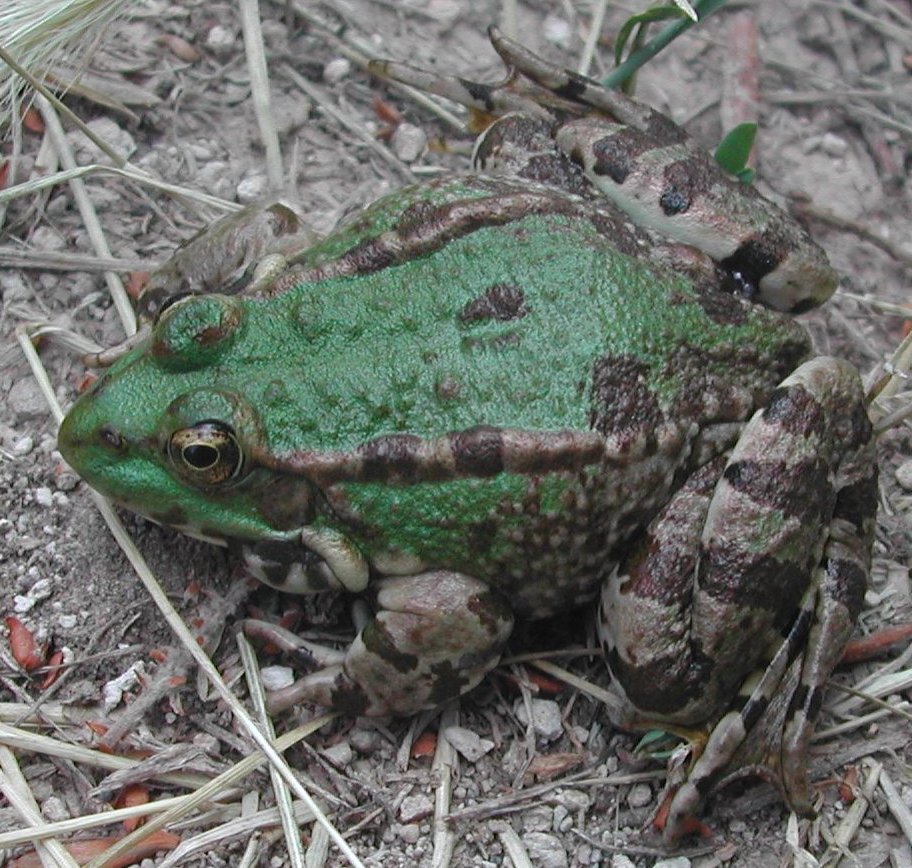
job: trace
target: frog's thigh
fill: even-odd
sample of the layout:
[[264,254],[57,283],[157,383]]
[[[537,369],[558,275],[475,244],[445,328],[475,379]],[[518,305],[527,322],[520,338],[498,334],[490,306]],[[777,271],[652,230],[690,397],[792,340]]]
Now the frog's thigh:
[[504,598],[481,581],[462,574],[443,570],[380,580],[376,588],[377,614],[355,638],[340,664],[328,666],[299,680],[279,696],[270,697],[273,710],[299,702],[312,702],[350,714],[383,715],[408,715],[440,704],[474,687],[497,663],[513,626],[513,614]]
[[[756,645],[765,636],[775,652],[758,685],[745,692],[747,698],[740,710],[729,712],[716,724],[703,752],[670,806],[666,836],[675,838],[686,815],[695,811],[706,793],[722,779],[758,765],[774,776],[791,808],[804,812],[811,810],[806,775],[806,751],[826,679],[838,661],[859,612],[867,582],[876,505],[876,468],[858,375],[850,365],[833,359],[814,359],[785,380],[766,409],[752,419],[733,452],[711,504],[701,544],[707,566],[699,571],[697,601],[711,617],[716,606],[710,603],[728,593],[745,600],[751,622],[740,629]],[[743,637],[730,645],[710,631],[708,648],[748,651]],[[766,596],[770,616],[758,620]],[[757,632],[760,622],[767,621],[772,630]]]

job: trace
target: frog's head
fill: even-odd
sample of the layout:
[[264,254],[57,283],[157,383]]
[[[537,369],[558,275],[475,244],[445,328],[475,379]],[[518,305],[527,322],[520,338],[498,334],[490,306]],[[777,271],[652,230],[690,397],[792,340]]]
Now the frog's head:
[[305,479],[280,473],[265,464],[267,428],[254,406],[257,391],[232,372],[235,357],[225,356],[243,318],[229,299],[210,296],[184,301],[164,314],[149,338],[113,365],[74,405],[61,425],[57,443],[64,458],[93,488],[120,505],[183,532],[215,541],[283,539],[312,519],[313,488]]

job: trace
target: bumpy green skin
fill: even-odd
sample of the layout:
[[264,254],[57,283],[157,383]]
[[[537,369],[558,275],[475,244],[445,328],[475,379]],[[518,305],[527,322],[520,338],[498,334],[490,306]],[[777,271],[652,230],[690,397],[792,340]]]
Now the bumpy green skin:
[[[560,533],[581,533],[595,506],[575,515],[567,504],[592,482],[595,467],[529,476],[507,472],[406,485],[345,479],[318,492],[319,482],[293,474],[294,456],[307,452],[350,451],[382,435],[405,432],[429,439],[481,425],[541,432],[590,430],[606,399],[594,391],[593,369],[600,358],[636,361],[641,382],[628,384],[635,410],[651,393],[662,416],[682,429],[677,451],[642,470],[642,483],[661,488],[639,495],[643,503],[619,503],[612,490],[638,486],[643,450],[612,456],[625,485],[610,477],[597,480],[604,507],[631,513],[637,523],[668,495],[673,470],[684,461],[696,430],[716,420],[703,417],[706,392],[737,388],[760,401],[808,349],[804,333],[789,319],[699,286],[648,258],[619,252],[618,241],[635,253],[641,244],[618,222],[596,223],[579,209],[478,226],[415,259],[355,276],[297,283],[281,294],[265,298],[202,296],[165,313],[150,339],[114,365],[72,409],[60,432],[60,449],[89,483],[119,503],[167,524],[220,539],[290,539],[299,526],[312,523],[340,528],[361,547],[369,561],[382,552],[408,553],[430,566],[460,570],[514,593],[539,581],[553,582],[553,569],[577,557],[570,551],[557,551]],[[409,188],[386,198],[302,257],[304,271],[339,258],[365,240],[396,229],[417,202],[443,208],[465,200],[493,202],[529,187],[469,177]],[[203,490],[189,486],[166,454],[170,432],[204,419],[230,420],[245,454],[245,472],[237,481]],[[499,319],[465,312],[496,285],[517,288],[523,297],[514,319]],[[565,582],[581,597],[591,596],[604,571],[578,563]],[[550,516],[549,531],[531,550],[527,532],[531,513]],[[521,592],[517,607],[522,614],[548,614],[567,605],[566,599],[525,612]],[[113,450],[98,433],[104,428],[117,430],[122,444]]]

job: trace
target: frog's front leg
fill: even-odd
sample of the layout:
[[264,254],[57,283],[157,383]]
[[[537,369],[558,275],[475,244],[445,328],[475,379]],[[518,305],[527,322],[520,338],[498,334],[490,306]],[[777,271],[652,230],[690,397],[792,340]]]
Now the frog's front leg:
[[273,713],[303,701],[319,704],[350,715],[409,715],[438,705],[471,689],[497,664],[513,626],[513,614],[506,600],[479,580],[455,572],[439,570],[411,576],[385,578],[372,585],[376,613],[343,654],[339,652],[336,659],[301,641],[297,646],[321,668],[268,697]]
[[[809,811],[805,753],[825,683],[853,629],[866,586],[876,504],[876,471],[858,374],[849,364],[833,359],[816,359],[803,365],[775,391],[768,406],[751,419],[727,461],[708,465],[690,479],[648,529],[642,544],[625,565],[623,577],[609,585],[602,596],[602,631],[610,665],[629,703],[631,718],[688,727],[707,725],[709,736],[686,781],[671,801],[665,835],[674,840],[711,788],[739,774],[762,771],[779,784],[789,805],[802,812]],[[760,681],[749,680],[760,669]]]

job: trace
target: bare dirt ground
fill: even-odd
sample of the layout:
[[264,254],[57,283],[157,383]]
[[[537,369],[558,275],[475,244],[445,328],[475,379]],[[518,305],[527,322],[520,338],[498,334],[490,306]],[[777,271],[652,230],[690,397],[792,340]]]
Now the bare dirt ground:
[[[880,765],[895,794],[876,786],[844,864],[909,866],[912,850],[894,815],[912,807],[909,721],[887,714],[866,718],[817,742],[811,763],[821,814],[794,826],[772,789],[760,783],[731,789],[710,801],[705,818],[714,835],[667,854],[647,825],[661,792],[662,765],[633,755],[634,737],[615,731],[595,700],[567,686],[557,692],[517,667],[504,667],[447,713],[457,749],[449,807],[453,866],[523,865],[508,849],[519,838],[533,866],[634,865],[814,865],[850,811],[849,802]],[[142,756],[177,750],[176,768],[211,776],[250,752],[252,745],[180,650],[98,515],[88,492],[55,453],[55,426],[11,333],[21,321],[52,321],[110,347],[123,337],[100,273],[88,269],[0,268],[4,343],[0,354],[0,599],[3,609],[72,664],[47,698],[42,725],[23,723],[21,708],[2,705],[3,721],[65,741],[98,746],[105,733],[80,721],[105,723],[124,735],[117,751]],[[883,306],[909,304],[912,216],[907,170],[912,134],[912,12],[908,0],[741,3],[758,26],[761,93],[757,184],[776,199],[806,204],[812,229],[844,277],[839,295],[805,320],[821,352],[846,356],[868,374],[894,349],[908,320]],[[395,187],[445,168],[467,168],[470,138],[374,80],[345,57],[343,45],[361,44],[377,54],[491,81],[502,74],[484,30],[503,15],[500,4],[459,0],[400,3],[341,0],[315,11],[343,37],[341,42],[279,4],[262,3],[261,15],[271,73],[272,108],[292,195],[318,233]],[[74,96],[70,104],[136,165],[165,179],[235,201],[252,201],[265,191],[265,171],[235,3],[151,0],[106,33],[93,60],[91,85],[130,107],[126,111]],[[416,720],[337,720],[286,753],[366,866],[430,865],[434,846],[434,809],[441,776],[420,733],[441,728],[438,714]],[[300,604],[251,585],[223,552],[126,516],[160,581],[240,696],[246,696],[231,624],[252,610],[275,615]],[[733,34],[735,17],[727,9],[673,45],[639,75],[638,95],[689,128],[709,148],[718,141],[740,95],[736,79],[745,50]],[[909,422],[881,437],[882,501],[874,574],[858,634],[910,621]],[[211,216],[115,176],[87,181],[113,256],[124,260],[123,273],[162,261]],[[100,784],[108,771],[31,748],[15,754],[46,822],[103,810],[121,787]],[[3,249],[91,256],[92,248],[67,186],[12,203],[1,240]],[[568,67],[577,64],[592,12],[569,4],[529,3],[517,8],[517,36],[529,47]],[[217,843],[180,858],[181,865],[292,865],[274,819],[251,839],[251,826],[220,829]],[[31,704],[42,692],[41,674],[24,675],[4,636],[0,641],[0,701]],[[85,369],[75,356],[48,344],[41,351],[62,404],[72,401]],[[877,709],[832,689],[818,729],[825,731]],[[237,790],[225,805],[170,829],[185,841],[242,813]],[[274,804],[268,775],[262,769],[243,779],[245,817]],[[610,40],[632,10],[610,8],[591,74],[602,75],[611,56]],[[319,631],[346,617],[344,604],[306,601],[302,620]],[[562,633],[529,637],[532,649],[593,641],[577,619]],[[891,668],[905,674],[878,692],[896,704],[909,694],[909,664],[903,656]],[[886,666],[884,658],[838,672],[833,681],[857,685]],[[597,685],[607,680],[602,664],[581,657],[562,662]],[[27,177],[41,145],[41,133],[26,132],[19,178]],[[153,799],[185,791],[150,774],[144,785]],[[69,133],[80,163],[97,162],[98,154],[79,133]],[[0,802],[0,833],[24,827],[20,813]],[[320,834],[310,819],[301,828],[318,866]],[[315,715],[310,708],[277,720],[279,732]],[[394,140],[378,135],[395,125],[389,105],[405,116]],[[83,835],[124,834],[119,824]],[[332,847],[324,864],[347,864]],[[905,463],[905,491],[895,472]]]

